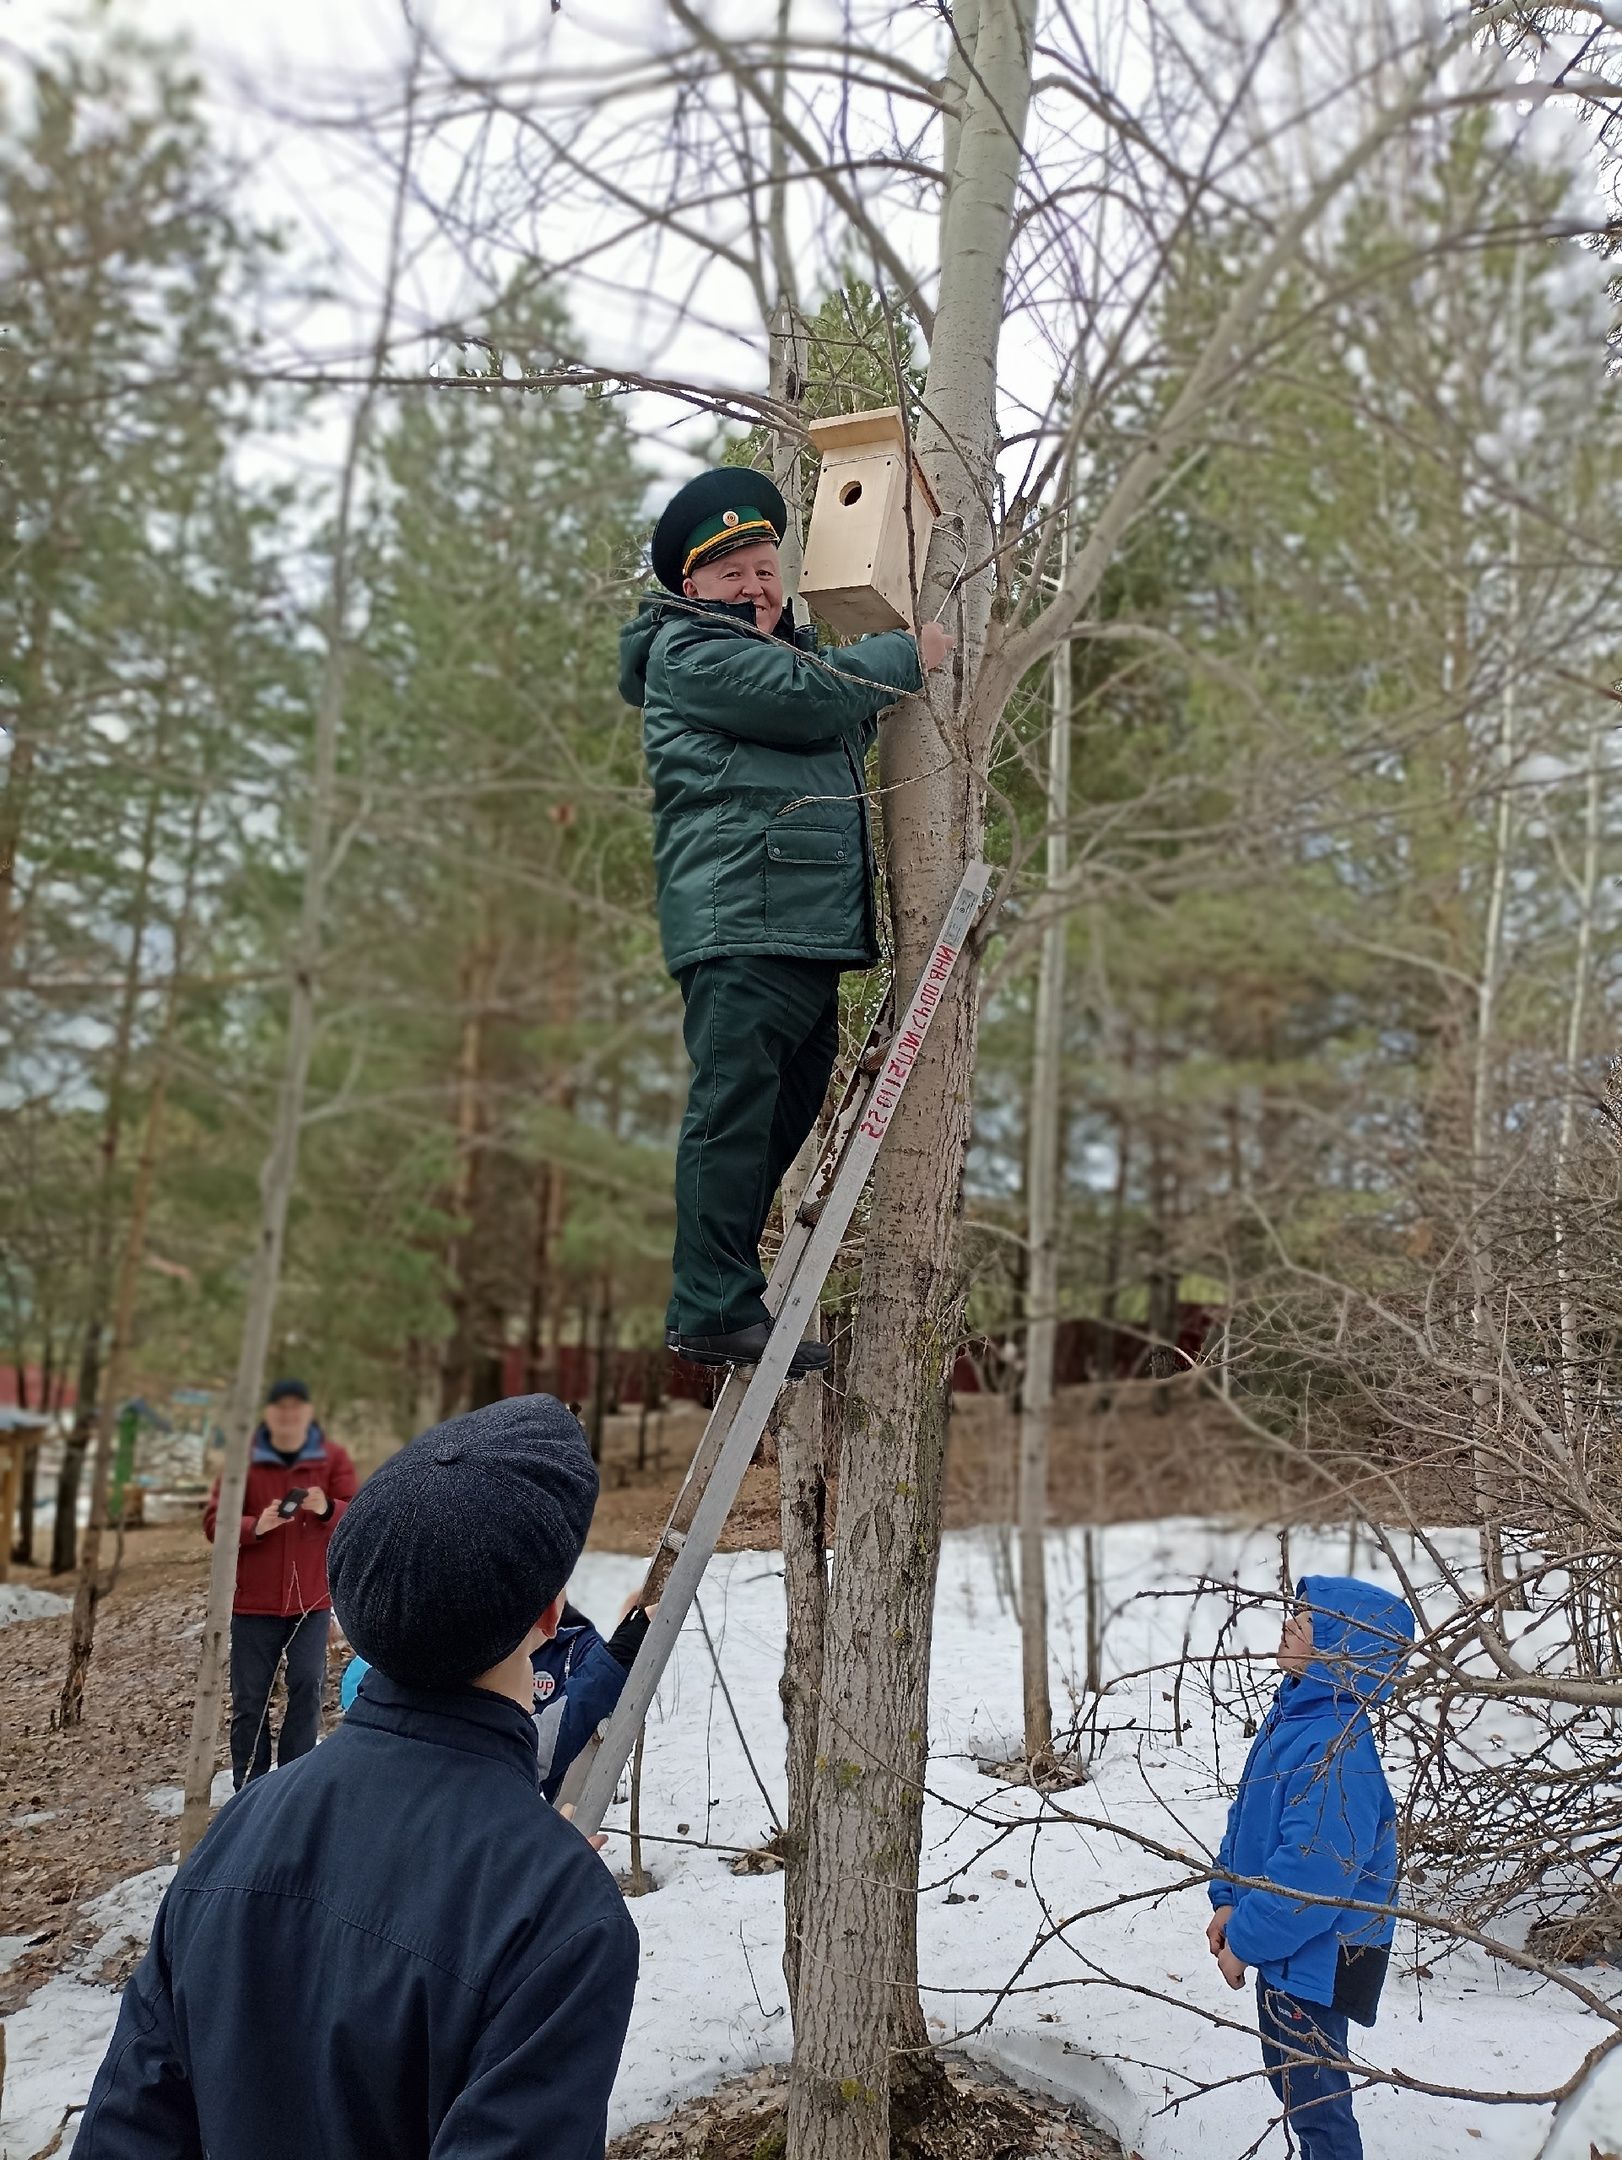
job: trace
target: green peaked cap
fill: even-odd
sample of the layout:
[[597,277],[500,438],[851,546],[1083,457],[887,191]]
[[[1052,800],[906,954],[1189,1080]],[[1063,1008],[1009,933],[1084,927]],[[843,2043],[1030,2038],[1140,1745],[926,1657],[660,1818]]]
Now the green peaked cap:
[[670,501],[655,527],[651,552],[655,575],[669,591],[679,594],[690,563],[717,560],[733,547],[761,540],[782,541],[789,520],[783,497],[769,477],[742,467],[717,467],[695,476]]

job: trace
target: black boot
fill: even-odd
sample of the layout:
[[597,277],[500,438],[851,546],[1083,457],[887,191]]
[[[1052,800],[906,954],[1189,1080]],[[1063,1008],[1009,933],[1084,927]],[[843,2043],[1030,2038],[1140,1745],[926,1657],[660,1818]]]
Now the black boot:
[[[758,1364],[765,1351],[771,1331],[766,1323],[758,1323],[746,1328],[716,1334],[684,1334],[667,1330],[666,1347],[690,1363],[706,1366],[750,1366]],[[831,1361],[831,1349],[821,1342],[802,1340],[796,1347],[786,1377],[794,1380],[826,1369]]]

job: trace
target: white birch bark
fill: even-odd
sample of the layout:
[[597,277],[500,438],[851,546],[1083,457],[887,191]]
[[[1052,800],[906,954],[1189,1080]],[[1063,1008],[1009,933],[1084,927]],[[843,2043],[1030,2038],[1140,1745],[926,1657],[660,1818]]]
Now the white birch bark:
[[[1052,1720],[1048,1670],[1048,1628],[1045,1559],[1050,1418],[1054,1389],[1062,1177],[1061,1092],[1067,925],[1062,896],[1068,868],[1067,838],[1073,689],[1071,648],[1065,643],[1054,655],[1047,788],[1046,891],[1051,913],[1042,937],[1034,1023],[1027,1163],[1027,1241],[1026,1334],[1019,1445],[1019,1552],[1025,1757],[1032,1764],[1052,1753]],[[1065,538],[1060,535],[1060,573],[1063,577]]]
[[1576,1381],[1580,1352],[1578,1315],[1572,1290],[1569,1223],[1571,1155],[1575,1139],[1578,1087],[1593,966],[1594,930],[1598,899],[1601,825],[1601,776],[1610,727],[1604,725],[1593,728],[1587,744],[1588,773],[1585,797],[1581,864],[1576,882],[1577,934],[1564,1049],[1563,1088],[1553,1168],[1553,1234],[1557,1275],[1565,1437],[1575,1498],[1585,1510],[1589,1504],[1585,1439]]
[[[889,2151],[894,2048],[914,2067],[931,2062],[917,1991],[915,1904],[928,1710],[927,1683],[949,1379],[962,1302],[955,1257],[977,1025],[975,968],[965,960],[953,1008],[939,1017],[877,1166],[848,1401],[826,1648],[788,2132],[793,2160],[881,2160]],[[1030,0],[981,0],[944,215],[942,270],[918,449],[946,519],[958,518],[971,563],[986,559],[994,481],[996,363],[1004,278],[1035,44]],[[930,696],[908,699],[884,725],[881,759],[898,978],[908,981],[928,952],[962,868],[981,845],[985,808],[972,748],[988,727],[978,707],[936,676]],[[990,606],[989,578],[962,591],[956,681],[973,685]],[[925,613],[943,587],[939,569],[925,582]]]
[[[784,1863],[784,1972],[792,2018],[796,2017],[807,1870],[808,1834],[822,1678],[826,1608],[827,1500],[823,1385],[813,1380],[789,1389],[775,1418],[787,1626],[779,1693],[786,1727],[786,1824],[781,1846]],[[780,129],[771,126],[767,239],[769,254],[769,392],[776,409],[797,419],[807,382],[809,351],[787,226],[788,147]],[[771,472],[790,513],[780,553],[790,602],[797,598],[804,549],[799,512],[801,436],[788,418],[771,431]],[[777,109],[786,104],[792,0],[779,0],[771,94]],[[783,1181],[784,1228],[815,1167],[820,1140],[815,1128]],[[807,1336],[820,1336],[820,1321],[814,1317],[807,1325]]]
[[[1493,1144],[1498,1128],[1495,1091],[1498,1014],[1503,965],[1504,927],[1514,833],[1513,773],[1521,750],[1517,671],[1521,663],[1520,512],[1516,486],[1511,486],[1508,511],[1508,604],[1506,612],[1504,677],[1494,763],[1498,791],[1492,826],[1472,1060],[1468,1247],[1475,1368],[1472,1386],[1474,1474],[1484,1576],[1489,1590],[1501,1590],[1505,1580],[1502,1515],[1509,1488],[1503,1424],[1494,1407],[1499,1398],[1492,1376],[1498,1361],[1492,1306],[1494,1297],[1488,1229],[1482,1214],[1492,1175]],[[1524,256],[1517,252],[1512,275],[1510,335],[1516,356],[1524,355]]]
[[1481,1213],[1491,1173],[1491,1142],[1496,1125],[1493,1096],[1498,1006],[1502,964],[1503,924],[1513,829],[1513,812],[1509,775],[1517,743],[1514,687],[1506,682],[1497,755],[1499,795],[1494,817],[1472,1062],[1470,1218],[1468,1240],[1471,1292],[1471,1320],[1476,1367],[1472,1383],[1474,1466],[1483,1566],[1490,1589],[1501,1588],[1504,1578],[1501,1516],[1507,1477],[1501,1425],[1495,1431],[1495,1390],[1490,1371],[1497,1361],[1491,1307],[1491,1265]]

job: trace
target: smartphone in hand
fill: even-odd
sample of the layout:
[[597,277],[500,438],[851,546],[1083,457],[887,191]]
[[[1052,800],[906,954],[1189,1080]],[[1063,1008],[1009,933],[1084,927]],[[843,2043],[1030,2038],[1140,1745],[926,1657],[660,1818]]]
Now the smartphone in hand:
[[310,1488],[291,1488],[280,1503],[277,1511],[280,1518],[287,1519],[296,1514],[301,1504],[306,1497]]

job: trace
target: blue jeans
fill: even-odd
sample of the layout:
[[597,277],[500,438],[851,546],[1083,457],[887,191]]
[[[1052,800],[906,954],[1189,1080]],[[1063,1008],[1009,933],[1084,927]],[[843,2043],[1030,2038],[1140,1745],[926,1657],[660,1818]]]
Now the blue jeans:
[[1347,2070],[1348,2019],[1323,2006],[1299,2000],[1257,1978],[1259,2028],[1264,2066],[1304,2160],[1362,2160],[1363,2146],[1353,2115],[1350,2077]]

